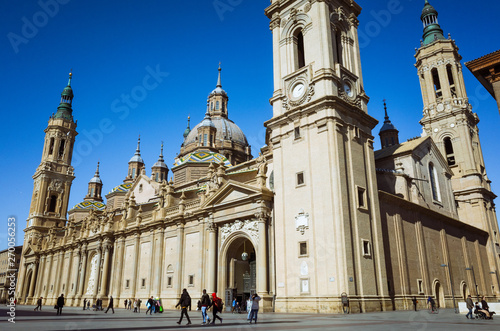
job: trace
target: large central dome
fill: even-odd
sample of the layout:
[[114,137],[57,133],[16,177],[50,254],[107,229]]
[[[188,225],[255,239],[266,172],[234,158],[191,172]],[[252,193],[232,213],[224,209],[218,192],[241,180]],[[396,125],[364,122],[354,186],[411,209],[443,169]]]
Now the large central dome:
[[[221,117],[212,117],[211,120],[217,130],[215,140],[220,141],[228,140],[246,147],[248,144],[246,137],[243,132],[234,122],[229,119]],[[198,137],[198,128],[203,124],[200,123],[194,127],[187,136],[184,143],[185,145],[193,143],[197,141]]]
[[228,118],[228,103],[229,99],[226,91],[222,88],[221,81],[221,69],[219,66],[219,74],[216,88],[209,94],[207,102],[207,107],[204,119],[191,130],[189,127],[189,118],[188,121],[188,127],[184,132],[184,140],[178,157],[182,158],[190,153],[203,150],[218,153],[224,156],[233,165],[252,159],[251,150],[246,137],[243,132],[233,121]]

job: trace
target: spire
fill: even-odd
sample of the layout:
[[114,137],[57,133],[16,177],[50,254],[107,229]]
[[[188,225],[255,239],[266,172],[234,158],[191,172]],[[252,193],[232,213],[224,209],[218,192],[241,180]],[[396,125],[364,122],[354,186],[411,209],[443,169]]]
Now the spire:
[[423,46],[430,44],[436,40],[444,40],[446,39],[443,34],[443,31],[440,26],[438,22],[438,13],[436,9],[430,4],[428,0],[425,0],[425,2],[421,17],[422,22],[424,27],[423,40]]
[[187,121],[188,119],[187,123],[187,127],[185,131],[184,132],[183,137],[186,138],[189,134],[191,130],[190,127],[190,116],[188,116]]
[[69,78],[67,86],[62,90],[60,104],[58,107],[57,113],[52,117],[56,118],[62,118],[68,120],[73,120],[72,113],[72,101],[74,96],[72,88],[71,89],[72,72],[69,73]]
[[89,183],[98,183],[102,184],[102,182],[100,178],[99,169],[100,162],[98,160],[96,171],[93,178],[91,179]]
[[168,169],[167,165],[164,163],[163,150],[164,145],[162,140],[161,145],[161,149],[159,157],[157,162],[153,165],[152,169],[157,168],[164,168]]
[[139,136],[137,146],[136,152],[135,152],[134,156],[130,159],[129,163],[132,162],[144,163],[144,162],[141,156],[140,151],[140,134]]
[[217,86],[215,87],[220,87],[220,88],[222,87],[221,82],[221,62],[219,62],[218,75],[218,79]]
[[384,99],[384,103],[385,119],[384,123],[379,133],[379,135],[381,139],[381,144],[382,148],[386,148],[390,146],[399,144],[399,138],[398,134],[399,132],[389,119],[387,108],[386,100]]

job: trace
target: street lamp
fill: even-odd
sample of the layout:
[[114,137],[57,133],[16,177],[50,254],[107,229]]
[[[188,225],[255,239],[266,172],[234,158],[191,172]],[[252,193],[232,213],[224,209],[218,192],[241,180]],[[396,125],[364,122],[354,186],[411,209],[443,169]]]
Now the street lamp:
[[455,301],[455,298],[453,288],[451,274],[449,266],[446,264],[441,264],[441,267],[446,267],[448,270],[450,284],[452,297],[453,301],[454,309],[455,309],[455,313],[458,313]]
[[477,300],[475,301],[479,302],[478,286],[476,282],[475,275],[473,267],[473,266],[472,264],[470,268],[465,268],[465,270],[471,270],[473,275],[473,277],[475,288],[475,289]]

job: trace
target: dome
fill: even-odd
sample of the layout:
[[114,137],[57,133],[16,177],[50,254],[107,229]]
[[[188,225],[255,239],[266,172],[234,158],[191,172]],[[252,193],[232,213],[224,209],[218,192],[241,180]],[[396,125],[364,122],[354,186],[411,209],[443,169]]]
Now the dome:
[[95,183],[102,184],[102,182],[100,178],[101,177],[95,176],[88,182],[91,183]]
[[390,130],[395,130],[397,131],[396,127],[390,122],[384,122],[384,124],[381,129],[380,132],[382,132]]
[[158,160],[153,166],[152,168],[163,168],[168,169],[168,167],[163,160]]
[[186,138],[189,134],[189,133],[192,131],[188,128],[187,127],[183,134],[184,138]]
[[130,159],[129,163],[132,162],[144,163],[144,162],[141,156],[137,154],[136,154]]
[[[215,117],[211,119],[212,125],[214,125],[217,130],[215,139],[219,141],[226,140],[230,140],[240,145],[247,146],[248,144],[246,137],[242,131],[235,123],[228,119],[223,117]],[[202,122],[193,128],[186,138],[184,145],[185,146],[196,141],[197,135],[197,131],[198,127],[202,126],[205,120],[202,121]]]
[[205,117],[201,123],[200,122],[199,127],[209,127],[216,128],[210,117],[211,116],[207,113]]
[[210,94],[210,96],[215,95],[222,95],[227,97],[227,93],[223,90],[221,86],[217,86]]
[[104,203],[96,201],[83,201],[74,206],[71,210],[95,210],[102,211],[104,210],[106,206]]
[[198,151],[196,152],[192,152],[181,158],[176,160],[174,167],[182,165],[186,163],[215,163],[220,164],[222,161],[227,168],[232,166],[228,159],[222,155],[218,153],[206,151]]
[[130,189],[132,185],[132,183],[125,183],[121,184],[112,189],[108,194],[114,193],[117,192],[128,192]]

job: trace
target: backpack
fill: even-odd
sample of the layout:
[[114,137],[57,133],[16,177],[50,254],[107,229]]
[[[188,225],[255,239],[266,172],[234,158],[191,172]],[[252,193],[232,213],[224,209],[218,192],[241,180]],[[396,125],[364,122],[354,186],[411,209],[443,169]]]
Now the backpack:
[[224,305],[221,299],[222,298],[217,298],[217,302],[216,303],[218,307],[219,311],[221,311],[222,313],[223,305]]

